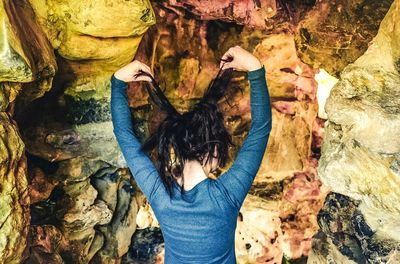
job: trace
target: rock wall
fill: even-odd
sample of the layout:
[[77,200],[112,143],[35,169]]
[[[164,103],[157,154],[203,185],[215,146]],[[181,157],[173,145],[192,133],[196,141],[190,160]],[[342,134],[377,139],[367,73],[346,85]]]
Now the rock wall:
[[21,139],[16,125],[7,112],[0,112],[0,162],[1,160],[0,175],[1,186],[0,193],[1,198],[0,209],[0,261],[4,263],[20,263],[24,251],[26,246],[26,239],[28,234],[30,217],[26,161],[24,153],[24,144]]
[[34,14],[30,6],[23,2],[1,1],[0,6],[0,19],[2,27],[0,34],[1,51],[0,69],[0,188],[0,263],[20,263],[27,245],[30,218],[27,170],[27,160],[25,154],[25,145],[21,137],[17,123],[13,119],[14,105],[15,99],[18,93],[24,96],[24,101],[30,101],[43,95],[43,93],[51,88],[51,81],[57,68],[53,51],[50,46],[41,28],[35,20]]
[[400,217],[400,176],[399,172],[400,156],[400,142],[398,137],[400,129],[400,64],[400,1],[395,1],[382,22],[377,35],[370,44],[368,50],[352,64],[347,66],[341,74],[340,80],[333,89],[325,107],[328,115],[328,123],[318,170],[322,181],[336,193],[329,197],[319,215],[319,221],[323,232],[316,240],[324,241],[323,247],[316,243],[308,263],[319,263],[330,260],[334,263],[398,263],[400,259],[399,221]]
[[[168,97],[177,108],[184,110],[199,99],[218,70],[219,59],[230,46],[239,45],[254,53],[265,64],[273,108],[273,127],[263,163],[238,218],[236,253],[239,263],[280,263],[284,258],[294,260],[306,257],[312,245],[311,239],[318,229],[317,215],[329,190],[319,181],[319,174],[324,174],[326,185],[335,188],[326,171],[340,172],[325,154],[321,168],[317,171],[324,134],[324,102],[318,95],[322,91],[320,67],[335,75],[366,50],[391,2],[357,1],[286,1],[282,0],[238,1],[158,1],[110,1],[2,0],[0,9],[3,26],[0,33],[3,50],[0,61],[0,128],[2,132],[0,150],[0,208],[4,216],[0,223],[0,263],[163,263],[163,239],[156,219],[143,195],[135,184],[114,138],[109,110],[110,88],[109,78],[114,71],[135,57],[150,65]],[[395,89],[383,90],[382,83],[392,88],[398,80],[398,62],[385,60],[385,68],[368,68],[363,56],[355,64],[356,73],[347,67],[326,106],[330,121],[326,145],[336,142],[333,124],[340,126],[355,119],[369,120],[365,124],[385,124],[385,136],[395,141],[397,104]],[[355,247],[364,237],[373,226],[365,232],[363,223],[370,220],[375,211],[367,213],[366,206],[357,201],[367,192],[363,190],[352,194],[344,192],[349,198],[335,194],[329,196],[340,213],[329,219],[331,224],[351,217],[360,228],[349,227],[353,233],[345,240],[323,224],[326,218],[319,216],[319,224],[322,230],[314,239],[312,254],[318,255],[317,245],[330,247],[336,256],[348,259],[342,252],[344,247],[354,249],[354,256],[361,256],[363,251]],[[228,91],[227,98],[219,103],[227,125],[237,146],[229,151],[234,158],[251,124],[249,86],[244,74],[236,73]],[[152,107],[142,86],[134,82],[127,90],[137,133],[142,140],[151,133],[163,117]],[[396,144],[375,143],[362,126],[351,126],[359,145],[369,149],[362,154],[382,167],[370,166],[371,172],[396,170],[395,158]],[[367,53],[379,66],[376,53],[383,48],[385,58],[398,58],[395,34],[387,35],[382,29]],[[398,215],[390,207],[379,206],[390,213],[378,221],[392,237],[397,231],[389,220]],[[365,200],[379,205],[385,199],[396,201],[396,193],[381,194]],[[393,8],[383,23],[389,31],[397,32]],[[352,112],[354,99],[369,109],[365,112]],[[321,214],[330,216],[331,205],[327,202]],[[353,77],[366,72],[366,84]],[[345,111],[335,112],[336,97]],[[395,185],[396,177],[381,179]],[[337,153],[326,146],[323,153]],[[229,165],[211,177],[217,178]],[[382,75],[381,83],[371,81]],[[340,234],[348,234],[349,229],[343,228]],[[381,251],[368,248],[372,255]],[[319,237],[330,244],[316,242]],[[345,23],[339,24],[341,17],[346,17]],[[336,247],[335,241],[344,246]],[[354,171],[360,173],[362,166]]]

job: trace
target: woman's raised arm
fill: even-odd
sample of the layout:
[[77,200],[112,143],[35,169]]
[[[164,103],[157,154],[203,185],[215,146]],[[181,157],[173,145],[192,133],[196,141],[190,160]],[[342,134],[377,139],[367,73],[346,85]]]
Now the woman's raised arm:
[[265,73],[265,68],[261,64],[253,63],[251,65],[258,64],[255,66],[244,66],[248,69],[252,69],[248,73],[248,78],[250,82],[250,98],[252,122],[249,132],[235,160],[230,168],[216,180],[226,191],[230,203],[238,210],[239,210],[252,184],[261,164],[268,142],[270,132],[272,128],[272,114],[269,94],[266,82]]
[[142,77],[134,78],[134,69],[143,67],[140,62],[134,61],[111,76],[111,111],[113,127],[113,131],[128,166],[137,184],[149,201],[152,206],[155,201],[153,199],[163,199],[160,196],[166,195],[166,191],[160,178],[156,168],[148,156],[141,149],[141,144],[134,132],[132,122],[131,113],[129,108],[127,94],[126,95],[127,83],[129,81],[137,81],[142,80],[146,81],[148,77]]

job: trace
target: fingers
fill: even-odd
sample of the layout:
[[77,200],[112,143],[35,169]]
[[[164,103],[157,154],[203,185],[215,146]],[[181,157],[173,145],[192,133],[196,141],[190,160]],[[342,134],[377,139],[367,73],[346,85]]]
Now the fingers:
[[229,48],[227,52],[222,56],[220,64],[220,68],[229,63],[230,62],[226,62],[230,59],[228,58],[233,58],[234,60],[233,48]]
[[136,60],[132,61],[129,65],[132,67],[130,67],[133,71],[138,72],[140,70],[144,71],[152,75],[152,72],[149,66],[142,62],[138,60]]
[[142,63],[143,69],[142,70],[146,71],[148,73],[152,76],[154,77],[152,73],[151,68],[147,65],[143,63],[143,65]]
[[241,48],[241,47],[237,45],[228,49],[228,51],[222,56],[220,64],[220,68],[223,69],[234,68],[234,69],[238,68],[236,66],[237,63],[235,59],[236,59],[237,55]]
[[150,77],[141,75],[142,76],[132,77],[134,78],[133,81],[145,81],[150,82],[152,81]]
[[[133,72],[133,81],[146,81],[150,82],[153,80],[149,77],[155,78],[154,77],[151,70],[149,66],[137,60],[136,60],[132,62]],[[145,75],[147,74],[151,76],[147,76]],[[140,73],[143,72],[145,73]]]
[[232,63],[228,62],[226,62],[222,64],[222,67],[220,66],[221,69],[224,70],[231,68],[235,68],[233,64],[232,66]]

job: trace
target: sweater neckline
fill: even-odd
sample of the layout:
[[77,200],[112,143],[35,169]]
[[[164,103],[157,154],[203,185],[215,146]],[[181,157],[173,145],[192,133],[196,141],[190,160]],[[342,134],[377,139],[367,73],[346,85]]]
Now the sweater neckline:
[[[182,194],[183,194],[187,195],[192,193],[194,192],[203,185],[207,182],[208,182],[210,178],[208,177],[202,180],[198,183],[192,188],[189,190],[182,190]],[[181,187],[175,180],[174,184],[176,188],[180,191],[181,189]]]

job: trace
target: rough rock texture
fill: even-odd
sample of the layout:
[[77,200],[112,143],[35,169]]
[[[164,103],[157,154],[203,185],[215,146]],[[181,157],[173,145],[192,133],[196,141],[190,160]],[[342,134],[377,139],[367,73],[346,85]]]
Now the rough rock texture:
[[26,263],[33,264],[44,264],[48,263],[55,264],[60,264],[65,263],[63,259],[59,253],[60,249],[66,247],[66,242],[60,230],[55,227],[51,225],[34,225],[30,227],[29,244],[31,245],[29,257],[26,259]]
[[345,0],[338,0],[336,1],[318,1],[313,9],[307,14],[305,19],[300,22],[297,28],[296,41],[300,57],[304,62],[317,68],[322,68],[334,76],[339,76],[339,74],[348,64],[352,63],[366,51],[369,42],[375,35],[378,29],[380,22],[385,15],[393,0],[384,0],[380,1],[366,0],[347,1]]
[[191,0],[183,2],[178,0],[171,0],[164,5],[179,13],[179,9],[185,9],[198,16],[198,20],[210,20],[217,19],[228,22],[234,21],[238,24],[244,24],[248,26],[262,28],[266,27],[266,20],[276,15],[276,0],[260,0],[256,1],[252,0],[242,0],[226,1],[224,0],[212,1],[212,4],[208,1]]
[[[32,57],[37,60],[48,58],[40,52],[56,50],[58,71],[50,92],[29,105],[17,104],[16,117],[21,126],[21,133],[31,160],[30,175],[30,195],[32,199],[32,221],[36,226],[30,230],[56,230],[64,242],[59,247],[56,241],[50,240],[47,247],[52,249],[46,252],[37,246],[41,238],[32,234],[29,247],[30,255],[25,263],[42,263],[49,259],[55,262],[86,263],[92,260],[101,263],[113,263],[126,253],[131,242],[130,238],[136,228],[137,204],[130,180],[131,176],[123,169],[122,176],[115,177],[117,168],[126,166],[113,135],[109,109],[110,84],[109,80],[111,75],[116,69],[132,60],[142,36],[149,26],[155,23],[153,11],[148,1],[66,1],[30,1],[32,8],[25,2],[30,11],[28,18],[34,18],[30,26],[40,29],[47,46],[38,40],[26,39],[22,41],[23,45],[34,45],[40,43],[39,49]],[[4,83],[0,98],[2,109],[7,107],[9,98],[14,98],[16,93],[8,83]],[[36,69],[37,65],[28,65],[27,69],[35,70],[35,76],[40,76]],[[110,192],[107,185],[115,185],[114,193]],[[29,80],[32,87],[37,87],[33,80]],[[25,95],[17,100],[26,101]]]
[[26,238],[28,234],[30,217],[29,210],[29,201],[26,162],[26,158],[24,154],[24,144],[21,139],[15,122],[11,119],[9,114],[5,112],[0,112],[0,181],[1,185],[0,192],[0,263],[19,263],[22,258],[22,254],[26,245]]
[[[2,47],[2,52],[0,62],[0,81],[5,82],[13,82],[24,83],[22,93],[24,101],[30,101],[41,96],[51,88],[53,78],[57,68],[54,52],[42,29],[36,20],[32,9],[27,1],[7,1],[0,2],[0,17],[3,28],[0,32],[0,39]],[[9,102],[13,101],[16,95],[21,89],[20,85],[14,84],[8,93],[12,93]]]
[[295,172],[304,171],[309,167],[314,165],[308,159],[311,154],[311,150],[313,123],[317,114],[317,105],[304,102],[295,101],[295,102],[277,101],[273,103],[275,107],[273,111],[273,127],[265,156],[256,178],[255,183],[272,182],[280,181],[288,177],[292,177]]
[[[360,253],[352,258],[346,257],[355,261],[361,261],[365,258],[369,263],[395,263],[399,261],[399,241],[400,226],[398,220],[400,216],[400,176],[399,171],[400,143],[398,135],[400,128],[400,91],[399,87],[400,77],[400,69],[399,65],[400,57],[400,1],[395,1],[382,22],[377,35],[371,43],[366,53],[350,65],[345,68],[338,83],[333,89],[325,107],[329,120],[323,145],[319,169],[319,174],[323,182],[337,192],[350,197],[360,203],[355,206],[355,212],[343,217],[342,222],[347,225],[352,224],[355,230],[355,236],[361,246]],[[340,247],[333,242],[340,252]]]
[[149,228],[141,229],[136,232],[132,238],[132,242],[130,248],[128,252],[122,259],[121,263],[128,264],[132,263],[151,264],[160,264],[164,263],[164,242],[163,238],[162,233],[159,227],[151,227]]
[[102,226],[99,229],[105,238],[105,242],[102,248],[97,253],[94,259],[94,262],[103,263],[114,263],[121,258],[128,250],[131,243],[131,238],[136,229],[136,219],[138,211],[138,204],[135,198],[136,192],[134,188],[129,181],[130,175],[125,175],[126,177],[121,177],[119,172],[103,171],[94,176],[94,186],[99,190],[100,194],[99,198],[105,201],[108,207],[114,212],[112,220],[108,225]]
[[[0,250],[0,262],[11,263],[163,263],[163,239],[157,221],[148,203],[131,178],[113,135],[109,107],[110,86],[109,78],[116,69],[136,57],[150,65],[169,99],[180,110],[186,110],[202,96],[209,83],[216,74],[221,56],[231,46],[240,45],[260,58],[266,67],[268,84],[272,100],[274,124],[264,161],[239,217],[236,244],[239,263],[280,263],[283,258],[293,260],[307,256],[312,245],[311,239],[318,229],[316,216],[328,191],[321,184],[317,170],[324,133],[324,103],[330,88],[320,92],[327,78],[320,66],[335,75],[365,51],[391,1],[315,1],[311,0],[207,1],[156,1],[138,0],[63,1],[53,0],[6,1],[1,2],[3,28],[0,33],[3,52],[0,58],[0,106],[1,126],[6,132],[1,134],[6,150],[0,155],[0,176],[9,179],[0,181],[0,186],[19,186],[11,190],[14,203],[1,203],[0,207],[9,204],[12,213],[6,220],[14,219],[11,226],[22,233],[10,232],[8,222],[2,226],[1,235],[6,234],[9,239]],[[396,132],[398,128],[398,91],[399,47],[396,33],[398,28],[390,23],[397,18],[387,18],[384,23],[386,27],[370,48],[370,53],[345,70],[326,107],[329,117],[327,149],[331,148],[321,167],[325,183],[350,197],[333,196],[318,218],[321,230],[314,239],[312,254],[320,261],[335,259],[346,261],[362,256],[369,261],[395,261],[397,256],[390,252],[396,245],[398,211],[394,204],[398,203],[398,193],[385,188],[391,184],[397,189],[399,168]],[[227,91],[227,99],[220,102],[227,126],[237,146],[230,150],[234,158],[251,124],[248,84],[243,74],[237,73]],[[144,140],[164,117],[149,103],[145,90],[139,83],[129,85],[128,94],[137,133]],[[330,161],[344,152],[336,151],[336,142],[343,142],[346,158],[351,157],[354,170],[347,174],[341,172],[343,161],[337,166]],[[388,141],[375,141],[376,135],[364,132],[371,129],[371,124],[383,126],[381,137]],[[380,177],[379,184],[364,178],[366,169]],[[23,143],[10,116],[14,111]],[[343,176],[347,185],[339,188],[335,181]],[[22,145],[26,146],[28,173],[23,152]],[[333,228],[351,218],[345,228]],[[29,194],[31,201],[31,220],[28,213]],[[365,160],[370,160],[373,165],[365,167]],[[364,181],[366,189],[358,189]],[[21,252],[28,243],[23,258]]]
[[238,217],[237,227],[235,237],[236,238],[235,242],[237,261],[240,263],[273,263],[283,258],[281,220],[279,217],[279,201],[268,202],[255,196],[248,195],[246,198],[242,208]]
[[79,99],[88,100],[92,98],[99,99],[109,98],[109,77],[116,68],[130,62],[135,54],[143,33],[146,32],[147,28],[155,23],[155,17],[149,1],[109,1],[105,0],[97,1],[43,1],[30,1],[37,17],[53,47],[62,58],[59,62],[60,68],[59,81],[66,90],[66,94],[71,95],[75,100]]
[[27,244],[26,240],[28,235],[30,218],[27,170],[27,162],[25,154],[25,145],[21,138],[18,127],[13,118],[13,113],[16,97],[19,92],[23,96],[24,101],[28,102],[38,97],[51,88],[51,82],[57,68],[53,52],[46,37],[34,17],[33,11],[25,1],[0,1],[0,19],[2,27],[0,31],[1,54],[0,61],[0,184],[0,263],[20,263],[23,258],[23,253]]
[[307,263],[396,263],[400,260],[398,252],[400,248],[400,243],[395,239],[383,236],[378,232],[374,232],[366,221],[362,213],[358,207],[361,203],[346,196],[336,193],[331,193],[327,198],[324,206],[318,215],[318,219],[321,229],[315,236],[313,240],[313,247]]

